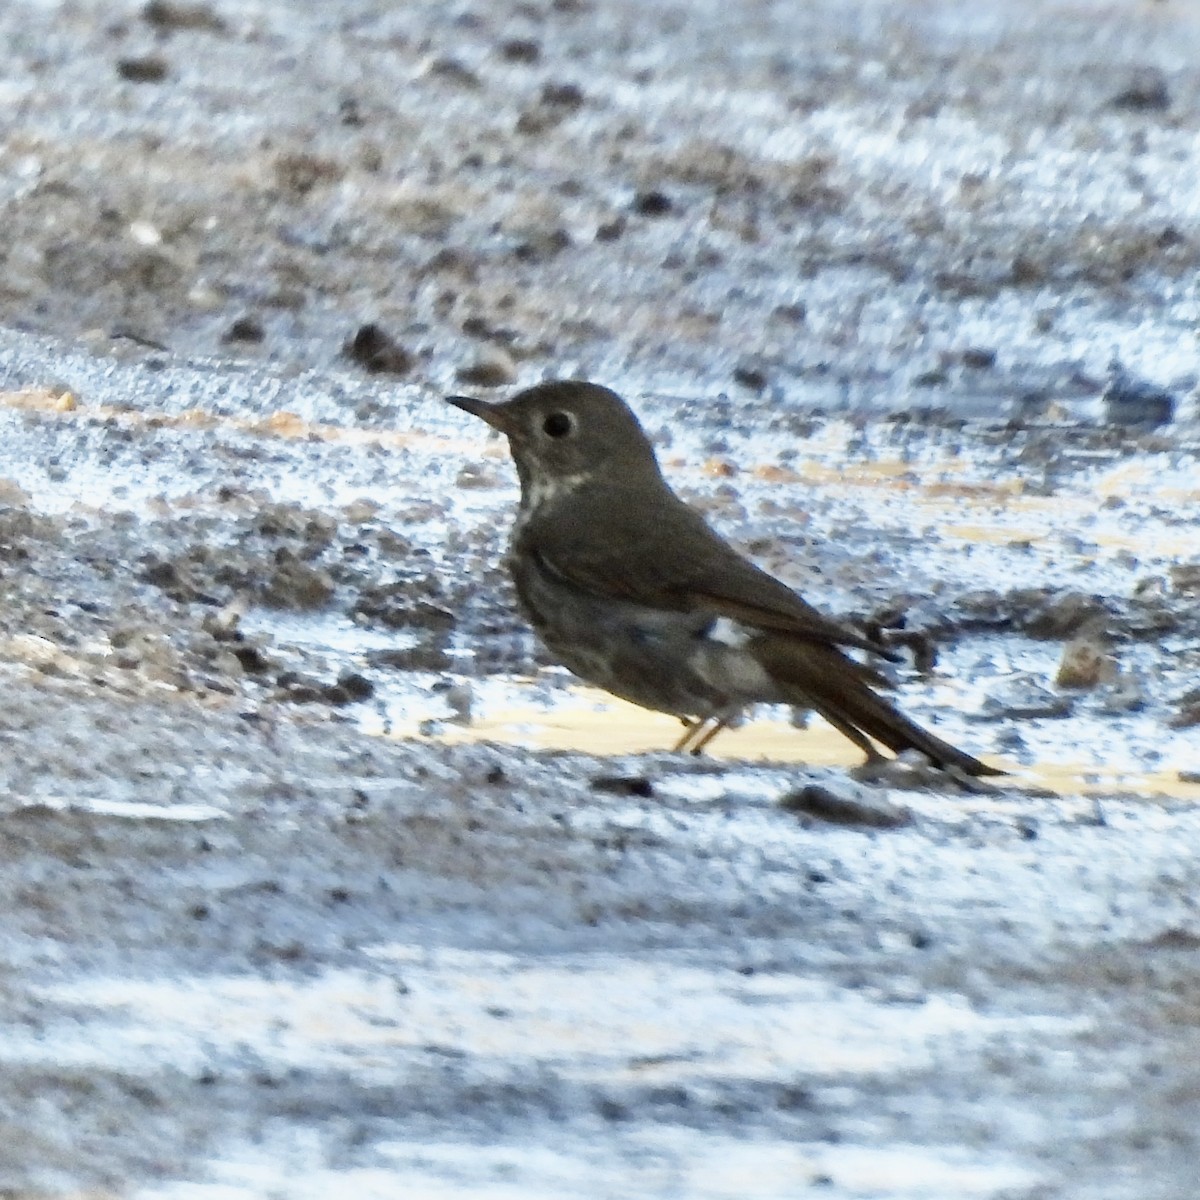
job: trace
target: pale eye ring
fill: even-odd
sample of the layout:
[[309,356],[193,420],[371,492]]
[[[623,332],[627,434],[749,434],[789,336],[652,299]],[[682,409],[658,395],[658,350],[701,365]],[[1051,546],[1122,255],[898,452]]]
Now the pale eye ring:
[[571,414],[561,411],[555,411],[546,416],[542,425],[543,432],[549,437],[556,439],[561,438],[573,432],[575,427],[575,421]]

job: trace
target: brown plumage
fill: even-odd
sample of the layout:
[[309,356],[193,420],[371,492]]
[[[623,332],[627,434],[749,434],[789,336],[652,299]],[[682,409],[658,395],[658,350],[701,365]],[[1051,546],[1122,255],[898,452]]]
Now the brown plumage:
[[847,656],[844,647],[891,657],[883,648],[820,613],[792,590],[750,562],[714,532],[701,515],[676,496],[662,476],[651,445],[631,409],[611,390],[579,380],[541,384],[500,405],[460,396],[449,400],[507,435],[522,484],[522,497],[508,560],[523,607],[547,646],[577,675],[639,705],[681,717],[689,727],[678,747],[698,752],[747,706],[761,702],[812,707],[874,760],[882,757],[878,745],[897,752],[915,748],[935,763],[975,775],[1002,773],[918,726],[879,693],[888,683],[876,670]]

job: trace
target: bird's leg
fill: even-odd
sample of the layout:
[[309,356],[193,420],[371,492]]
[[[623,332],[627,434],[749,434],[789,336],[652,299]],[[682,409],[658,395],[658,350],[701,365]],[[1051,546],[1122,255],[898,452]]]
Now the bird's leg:
[[685,732],[672,748],[673,752],[678,753],[683,752],[704,727],[709,718],[693,720],[686,718],[681,718],[681,722],[685,727]]
[[693,721],[684,720],[687,727],[685,734],[673,748],[676,753],[686,751],[695,756],[699,756],[713,739],[721,732],[735,722],[741,711],[738,707],[732,707]]
[[695,756],[701,755],[709,743],[728,726],[732,717],[725,716],[717,718],[709,718],[713,723],[710,728],[699,737],[690,748],[690,753]]

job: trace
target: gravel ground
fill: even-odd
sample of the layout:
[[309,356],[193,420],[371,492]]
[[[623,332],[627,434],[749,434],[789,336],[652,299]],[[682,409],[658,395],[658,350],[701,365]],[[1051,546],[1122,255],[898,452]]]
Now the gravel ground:
[[[1,738],[0,885],[9,917],[0,933],[0,1189],[5,1195],[217,1200],[326,1196],[777,1198],[1194,1200],[1200,1156],[1200,679],[1200,341],[1200,15],[1184,2],[627,3],[621,0],[439,5],[17,1],[2,8],[0,403]],[[836,737],[767,712],[698,763],[662,752],[673,731],[574,686],[540,651],[516,613],[501,561],[516,485],[502,445],[439,399],[449,388],[495,394],[553,375],[586,375],[620,388],[642,414],[673,481],[733,539],[827,611],[880,628],[913,652],[896,681],[906,711],[1013,772],[993,793],[965,794],[915,768],[865,783]]]

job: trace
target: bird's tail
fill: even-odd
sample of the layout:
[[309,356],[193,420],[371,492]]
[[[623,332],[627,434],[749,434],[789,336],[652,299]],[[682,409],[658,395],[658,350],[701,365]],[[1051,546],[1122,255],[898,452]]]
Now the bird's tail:
[[768,634],[754,641],[753,653],[778,686],[788,702],[815,710],[872,758],[880,757],[875,742],[897,753],[914,748],[940,767],[954,767],[971,776],[1004,775],[1004,771],[986,764],[919,726],[871,687],[882,681],[876,672],[856,662],[832,646]]

